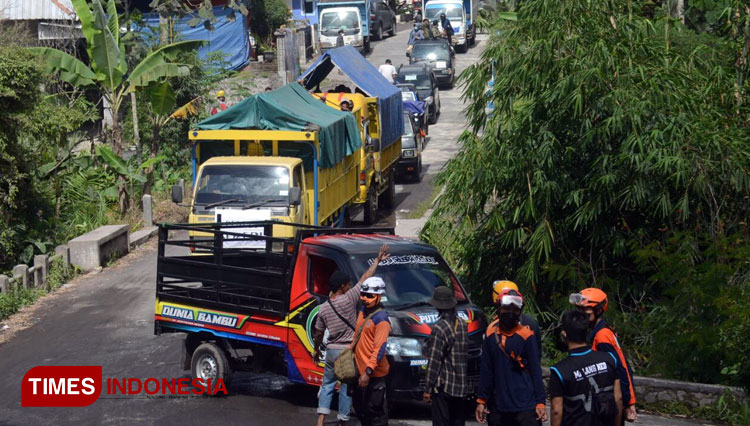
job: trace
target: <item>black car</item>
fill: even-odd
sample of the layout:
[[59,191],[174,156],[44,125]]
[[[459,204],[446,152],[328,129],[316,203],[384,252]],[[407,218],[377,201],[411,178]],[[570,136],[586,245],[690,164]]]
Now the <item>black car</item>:
[[397,173],[399,177],[409,176],[413,182],[418,182],[421,180],[422,162],[422,151],[424,143],[424,139],[419,130],[411,114],[404,111],[404,132],[402,138],[402,152],[401,157],[397,165]]
[[428,113],[428,120],[430,124],[435,124],[440,113],[440,101],[438,85],[430,66],[424,63],[415,63],[417,64],[403,65],[399,66],[396,84],[413,84],[416,88],[419,99],[425,102]]
[[384,30],[387,30],[389,36],[393,36],[396,34],[397,24],[397,19],[395,14],[391,8],[385,3],[381,1],[372,1],[370,9],[370,35],[376,40],[381,40],[383,37]]
[[453,86],[455,75],[455,53],[447,39],[439,38],[441,39],[415,40],[412,51],[409,56],[410,60],[410,64],[419,63],[425,63],[429,65],[433,72],[436,80],[441,84],[449,88]]

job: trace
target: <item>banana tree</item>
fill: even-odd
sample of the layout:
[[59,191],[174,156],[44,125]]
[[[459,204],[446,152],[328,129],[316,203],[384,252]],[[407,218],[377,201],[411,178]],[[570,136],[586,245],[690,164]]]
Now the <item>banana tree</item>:
[[[115,0],[101,0],[71,0],[81,24],[91,65],[87,65],[75,57],[57,49],[42,47],[30,49],[44,56],[49,71],[57,73],[61,79],[76,87],[99,89],[110,107],[112,118],[112,146],[115,154],[122,156],[122,137],[119,113],[124,100],[132,92],[168,78],[188,75],[190,70],[188,65],[176,62],[178,53],[195,49],[201,45],[203,41],[186,41],[169,44],[149,53],[142,61],[129,70],[125,57],[125,48],[120,35],[120,27]],[[129,209],[129,199],[124,178],[121,178],[118,190],[120,211],[124,213]]]

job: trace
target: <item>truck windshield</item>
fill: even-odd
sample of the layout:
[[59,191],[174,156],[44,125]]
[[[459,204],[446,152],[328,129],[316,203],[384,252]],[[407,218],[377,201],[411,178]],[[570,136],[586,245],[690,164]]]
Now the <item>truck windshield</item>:
[[345,34],[349,34],[347,30],[360,29],[359,18],[359,12],[352,10],[347,11],[337,11],[325,12],[321,14],[321,31],[329,35],[335,35],[340,29],[345,31]]
[[283,198],[288,196],[290,178],[288,168],[275,166],[221,165],[204,166],[198,182],[198,188],[195,199],[195,204],[211,204],[229,200],[235,200],[226,204],[245,204],[258,202],[262,200]]
[[[457,280],[443,260],[438,256],[430,254],[398,255],[394,254],[384,261],[378,267],[376,275],[382,278],[386,284],[386,292],[383,302],[384,306],[397,309],[405,307],[426,304],[433,296],[435,288],[439,286],[448,286],[454,290],[454,295],[459,303],[468,300]],[[354,255],[353,260],[357,267],[359,273],[364,272],[375,259],[368,255]]]
[[440,15],[444,12],[449,20],[462,20],[462,15],[463,9],[461,5],[455,4],[437,4],[435,5],[428,5],[425,14],[425,18],[431,21],[436,20],[440,20]]

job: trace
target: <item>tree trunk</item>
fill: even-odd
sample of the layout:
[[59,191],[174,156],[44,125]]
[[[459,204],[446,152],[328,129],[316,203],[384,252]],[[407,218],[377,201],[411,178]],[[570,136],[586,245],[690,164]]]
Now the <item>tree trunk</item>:
[[131,108],[133,121],[134,143],[136,147],[136,157],[140,164],[142,156],[142,151],[139,133],[139,128],[137,110],[137,103],[135,91],[130,93],[131,104]]
[[[150,156],[151,159],[155,158],[158,154],[160,147],[160,133],[161,129],[160,116],[157,116],[154,124],[152,136],[152,144]],[[151,195],[151,191],[154,181],[154,170],[155,166],[153,164],[148,167],[147,171],[146,182],[144,185],[143,191],[144,195],[147,194]]]
[[[122,137],[119,119],[118,112],[115,108],[112,108],[112,128],[113,150],[117,156],[122,157],[123,150],[122,149]],[[126,178],[120,175],[118,178],[118,198],[120,213],[124,214],[129,210],[130,204]]]

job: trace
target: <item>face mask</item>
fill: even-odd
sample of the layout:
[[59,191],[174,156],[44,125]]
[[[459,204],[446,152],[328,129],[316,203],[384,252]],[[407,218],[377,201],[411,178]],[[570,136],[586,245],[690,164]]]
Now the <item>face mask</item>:
[[499,321],[503,328],[507,330],[514,328],[517,324],[521,315],[513,312],[504,312],[499,314]]
[[368,308],[372,308],[378,305],[380,301],[380,295],[374,295],[370,297],[362,295],[361,294],[360,299],[364,305]]

